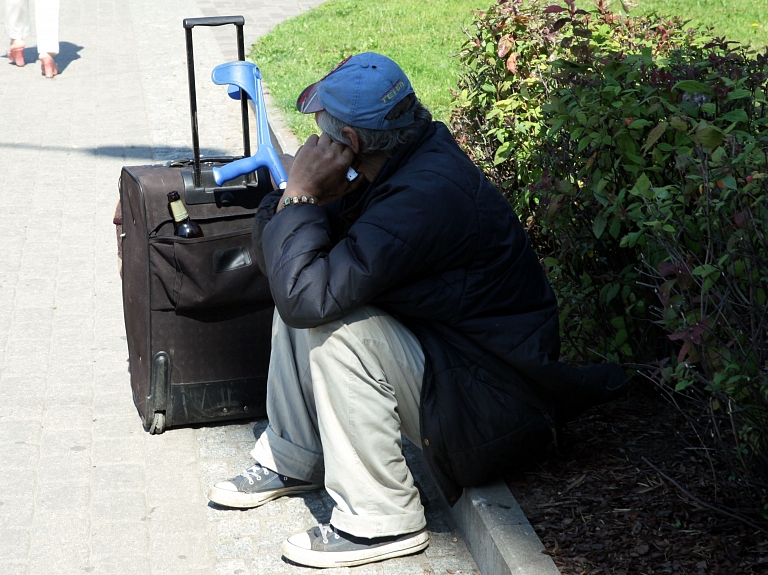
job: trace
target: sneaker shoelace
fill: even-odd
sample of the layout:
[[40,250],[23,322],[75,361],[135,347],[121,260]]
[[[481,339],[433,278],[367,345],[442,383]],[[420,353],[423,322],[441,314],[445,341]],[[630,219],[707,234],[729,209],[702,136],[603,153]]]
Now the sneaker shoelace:
[[253,485],[254,481],[253,481],[252,477],[256,479],[257,481],[261,481],[261,476],[260,474],[262,471],[265,476],[271,472],[267,468],[261,467],[263,466],[257,464],[243,471],[240,475],[244,477],[249,481],[249,485]]
[[318,524],[318,528],[319,528],[323,543],[328,545],[328,536],[332,534],[336,540],[340,538],[340,537],[333,526],[329,523],[330,524]]

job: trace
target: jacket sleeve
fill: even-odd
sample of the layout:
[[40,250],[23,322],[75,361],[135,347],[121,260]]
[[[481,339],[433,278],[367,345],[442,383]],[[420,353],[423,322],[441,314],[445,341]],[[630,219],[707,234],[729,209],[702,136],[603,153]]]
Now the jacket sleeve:
[[[450,244],[461,241],[460,233],[452,237],[453,241],[435,242],[435,230],[443,226],[456,229],[456,224],[461,225],[454,210],[436,210],[411,198],[409,194],[402,194],[385,208],[375,210],[375,216],[364,215],[350,229],[346,238],[333,246],[329,219],[325,209],[312,205],[292,206],[280,211],[264,227],[261,241],[265,267],[274,300],[281,317],[286,324],[298,328],[314,327],[342,317],[356,308],[369,303],[391,287],[426,272],[436,272],[432,265],[443,258],[441,252],[452,249]],[[406,222],[402,217],[403,213],[410,214]]]

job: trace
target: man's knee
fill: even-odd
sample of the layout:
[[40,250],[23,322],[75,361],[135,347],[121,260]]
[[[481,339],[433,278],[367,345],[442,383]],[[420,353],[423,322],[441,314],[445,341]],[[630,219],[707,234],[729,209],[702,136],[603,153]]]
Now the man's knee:
[[364,341],[380,330],[380,322],[376,319],[387,314],[372,306],[363,306],[336,320],[306,330],[310,343],[310,349],[315,349],[322,346],[328,339],[347,339],[351,338]]

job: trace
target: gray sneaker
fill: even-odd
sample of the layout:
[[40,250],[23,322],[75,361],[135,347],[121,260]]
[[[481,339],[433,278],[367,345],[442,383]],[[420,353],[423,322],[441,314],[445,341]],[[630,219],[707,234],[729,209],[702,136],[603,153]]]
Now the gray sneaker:
[[283,543],[282,552],[285,558],[301,565],[322,568],[352,566],[375,562],[418,552],[426,548],[429,543],[429,535],[425,529],[416,532],[394,536],[370,538],[357,537],[337,530],[329,524],[321,524],[308,531],[292,536]]
[[256,463],[231,480],[217,483],[209,490],[208,496],[209,500],[223,506],[239,508],[252,508],[286,495],[314,491],[322,488],[322,484],[315,484],[292,478],[279,474]]

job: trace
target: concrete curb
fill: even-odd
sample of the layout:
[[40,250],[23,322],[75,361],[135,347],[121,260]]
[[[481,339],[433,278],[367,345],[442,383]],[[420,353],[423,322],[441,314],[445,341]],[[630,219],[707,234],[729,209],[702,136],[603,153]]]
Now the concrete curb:
[[432,503],[440,506],[443,515],[447,516],[461,535],[482,575],[561,575],[551,557],[543,553],[545,548],[504,481],[499,481],[479,487],[466,488],[455,506],[451,508],[429,473],[427,463],[422,451],[414,446],[409,453],[417,452],[416,457],[411,457],[408,462],[413,472],[418,473],[421,483],[428,483]]
[[559,575],[559,571],[551,558],[542,552],[545,548],[504,482],[499,481],[486,486],[467,488],[455,506],[450,510],[450,514],[466,541],[471,553],[483,575]]

